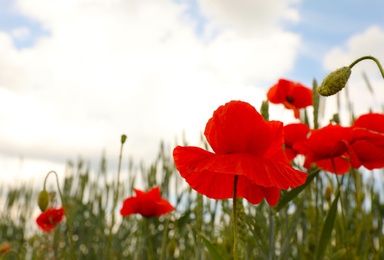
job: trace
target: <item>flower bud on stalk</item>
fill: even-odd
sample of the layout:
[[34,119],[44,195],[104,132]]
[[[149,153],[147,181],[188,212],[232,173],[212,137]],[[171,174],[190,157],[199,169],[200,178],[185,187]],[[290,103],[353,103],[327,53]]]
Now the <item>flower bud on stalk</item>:
[[45,189],[41,191],[38,196],[38,205],[42,212],[45,212],[48,207],[49,201],[49,195],[48,193]]
[[349,67],[342,67],[332,72],[324,79],[322,83],[317,89],[318,93],[323,96],[330,96],[335,94],[341,90],[343,88],[344,88],[351,74],[351,68]]

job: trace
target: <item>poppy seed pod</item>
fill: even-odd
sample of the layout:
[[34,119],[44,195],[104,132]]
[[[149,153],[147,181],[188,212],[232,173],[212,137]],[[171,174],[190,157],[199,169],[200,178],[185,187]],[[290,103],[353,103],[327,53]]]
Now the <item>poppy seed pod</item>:
[[341,90],[343,88],[344,88],[351,74],[351,70],[350,67],[342,67],[332,72],[324,79],[322,83],[317,89],[317,91],[320,95],[325,96],[330,96],[335,94]]
[[48,206],[49,202],[49,195],[48,193],[45,189],[41,191],[38,196],[38,205],[42,212],[45,212]]

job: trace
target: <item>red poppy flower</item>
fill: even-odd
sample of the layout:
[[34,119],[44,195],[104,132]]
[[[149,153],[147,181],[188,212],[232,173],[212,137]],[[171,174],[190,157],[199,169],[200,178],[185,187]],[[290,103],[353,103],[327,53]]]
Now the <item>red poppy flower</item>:
[[299,152],[293,148],[294,144],[297,143],[307,140],[307,137],[310,131],[308,125],[301,123],[297,123],[293,124],[289,124],[284,126],[284,132],[285,150],[288,160],[292,161],[296,156]]
[[161,198],[160,193],[160,187],[155,187],[147,192],[139,191],[141,190],[134,189],[136,196],[130,197],[126,199],[123,203],[122,210],[121,208],[120,212],[122,216],[127,216],[138,213],[145,217],[154,217],[169,213],[175,209],[167,200]]
[[56,209],[54,208],[48,208],[45,212],[41,213],[36,220],[36,222],[41,229],[45,232],[49,232],[53,229],[62,221],[64,214],[63,208]]
[[237,196],[247,199],[251,204],[259,204],[264,197],[270,205],[274,206],[278,201],[281,189],[293,188],[303,184],[308,175],[292,168],[282,148],[284,142],[283,133],[283,123],[276,121],[270,121],[266,122],[253,106],[245,102],[239,101],[232,101],[220,107],[213,113],[213,117],[207,123],[204,134],[215,153],[207,151],[198,147],[184,147],[178,146],[173,150],[173,155],[176,166],[181,175],[194,190],[213,199],[225,199],[233,197],[234,176],[238,175],[237,188]]
[[353,125],[353,140],[351,143],[351,147],[361,162],[363,166],[370,170],[375,169],[379,169],[384,167],[384,115],[376,113],[372,113],[363,115],[356,119]]
[[295,83],[284,79],[280,79],[277,84],[270,88],[267,94],[267,98],[271,103],[276,104],[282,104],[288,109],[293,109],[295,118],[299,118],[300,115],[299,110],[300,108],[304,108],[312,105],[312,90],[304,86],[299,83]]
[[[347,173],[350,169],[352,163],[352,167],[359,167],[361,163],[350,148],[349,143],[351,139],[351,127],[343,127],[339,125],[335,125],[329,124],[330,125],[317,130],[312,130],[308,140],[294,145],[294,149],[305,155],[306,159],[304,165],[305,168],[309,169],[311,163],[316,163],[318,167],[324,170],[341,175]],[[334,168],[333,162],[335,166]]]

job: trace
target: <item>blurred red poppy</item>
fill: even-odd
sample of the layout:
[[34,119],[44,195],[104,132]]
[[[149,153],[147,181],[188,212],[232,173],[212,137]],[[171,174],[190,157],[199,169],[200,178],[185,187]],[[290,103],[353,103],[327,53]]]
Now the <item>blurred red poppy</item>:
[[356,119],[353,125],[351,147],[363,166],[370,170],[375,169],[379,169],[384,167],[384,115],[377,113],[371,113],[360,116],[358,119]]
[[295,118],[299,118],[300,115],[299,110],[300,108],[304,108],[312,105],[312,90],[306,87],[299,83],[295,83],[284,79],[280,79],[277,84],[270,88],[267,94],[267,98],[271,103],[276,104],[282,104],[288,109],[293,109]]
[[293,188],[302,185],[306,180],[307,174],[292,168],[282,148],[284,142],[283,133],[283,123],[276,121],[266,122],[253,106],[245,102],[239,101],[232,101],[220,107],[213,113],[213,117],[207,123],[204,134],[215,153],[207,151],[198,147],[185,147],[177,146],[173,152],[174,161],[179,172],[189,185],[198,192],[212,199],[225,199],[233,197],[233,189],[235,175],[238,175],[237,188],[237,197],[246,198],[251,204],[259,204],[265,197],[269,205],[273,206],[279,201],[280,189]]
[[343,127],[338,125],[328,124],[330,125],[317,130],[312,130],[308,140],[303,142],[294,144],[294,149],[298,151],[301,154],[305,155],[306,159],[304,165],[305,168],[309,169],[311,164],[314,163],[323,170],[341,175],[346,173],[351,169],[351,163],[353,167],[358,167],[362,164],[360,162],[354,153],[350,148],[349,143],[351,139],[351,127]]
[[295,123],[293,124],[289,124],[284,126],[284,132],[285,150],[288,160],[292,161],[296,156],[299,152],[293,148],[294,144],[307,140],[310,130],[308,126],[308,125],[301,123]]
[[7,242],[3,242],[0,246],[0,253],[4,253],[11,249],[11,244]]
[[128,197],[123,203],[122,210],[121,208],[120,212],[122,216],[127,216],[138,213],[145,217],[154,217],[166,214],[176,209],[165,199],[160,196],[160,187],[155,187],[147,192],[139,191],[141,190],[134,189],[136,196]]
[[54,208],[48,208],[45,212],[41,213],[36,220],[36,222],[41,229],[45,232],[49,232],[53,229],[62,221],[64,214],[63,208],[56,209]]

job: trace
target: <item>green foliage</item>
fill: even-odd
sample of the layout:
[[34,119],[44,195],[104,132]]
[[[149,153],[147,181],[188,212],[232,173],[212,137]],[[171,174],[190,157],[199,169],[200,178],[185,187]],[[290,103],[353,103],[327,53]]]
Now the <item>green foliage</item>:
[[[176,170],[171,153],[171,149],[165,144],[161,142],[157,158],[149,164],[135,162],[130,158],[123,158],[123,165],[129,165],[122,169],[118,188],[116,180],[116,172],[108,170],[106,156],[102,156],[99,169],[95,171],[81,158],[76,162],[69,161],[64,176],[60,176],[62,189],[73,234],[78,259],[107,259],[108,249],[108,239],[113,213],[116,221],[112,231],[111,253],[112,259],[164,259],[233,259],[233,229],[232,200],[212,200],[197,193],[188,186]],[[259,259],[303,260],[308,259],[384,259],[384,206],[382,193],[383,179],[373,177],[373,172],[352,170],[339,181],[333,175],[316,168],[311,168],[305,185],[287,191],[282,190],[278,204],[272,208],[264,201],[255,206],[240,198],[237,199],[237,209],[239,236],[239,257],[246,260]],[[66,223],[59,224],[55,230],[49,233],[44,233],[38,229],[35,222],[39,209],[37,204],[38,194],[42,187],[34,188],[28,184],[22,184],[17,187],[4,187],[0,185],[0,245],[4,242],[10,243],[13,251],[18,253],[21,259],[71,259],[71,248]],[[119,213],[123,200],[128,197],[134,195],[133,188],[147,190],[159,185],[163,197],[168,199],[176,210],[165,216],[145,219],[138,214],[123,218]],[[322,118],[322,98],[315,93],[313,126],[317,128]],[[50,202],[60,206],[60,202],[54,195],[55,189],[48,188]],[[119,198],[115,212],[111,213],[116,190]],[[263,103],[264,116],[268,118],[268,103]],[[210,149],[202,137],[202,148]],[[305,121],[309,125],[308,116],[305,112]],[[331,121],[338,121],[337,113]],[[380,174],[384,174],[383,170],[376,170]],[[17,259],[11,255],[6,259]],[[318,86],[314,80],[314,90]]]

